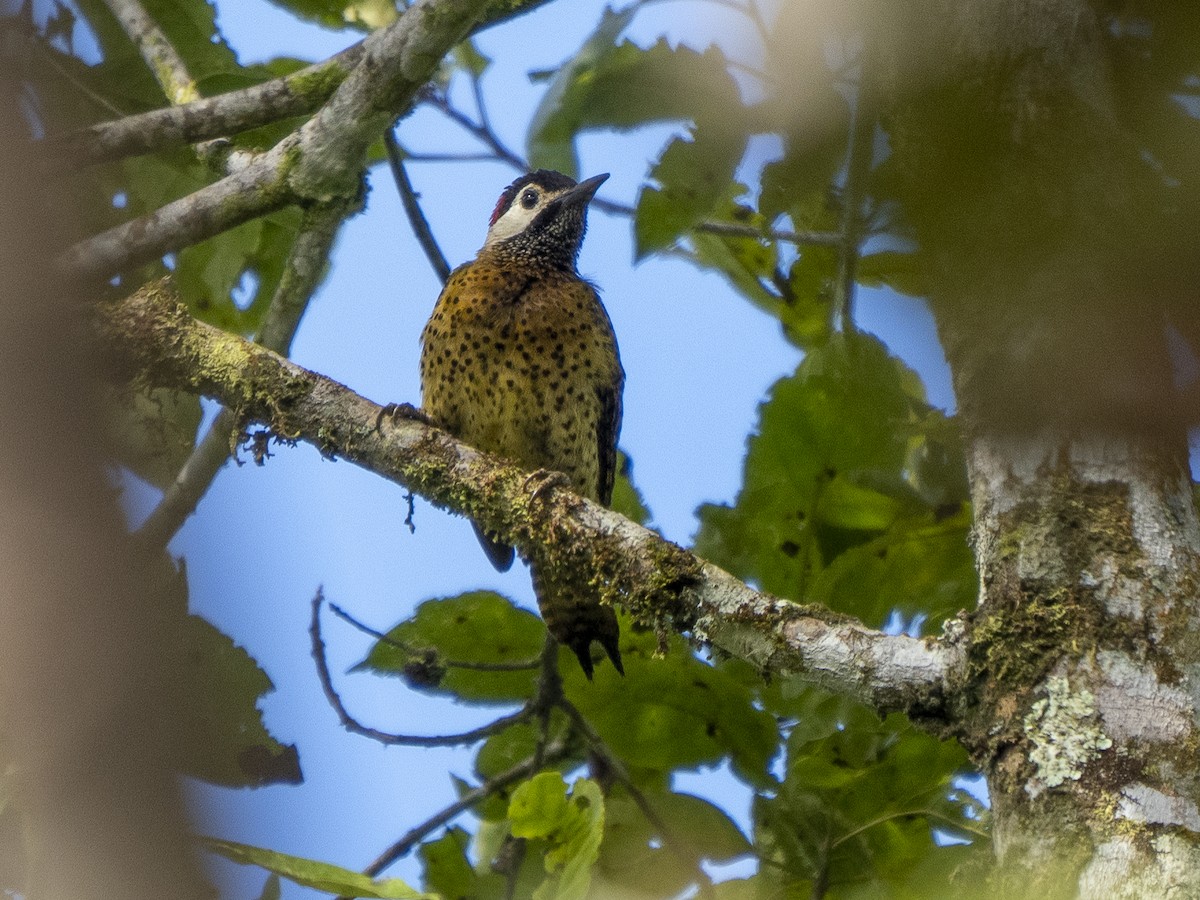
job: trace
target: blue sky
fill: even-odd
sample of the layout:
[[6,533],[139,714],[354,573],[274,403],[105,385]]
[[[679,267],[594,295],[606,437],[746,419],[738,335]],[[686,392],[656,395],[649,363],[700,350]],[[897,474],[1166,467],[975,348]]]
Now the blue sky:
[[[192,791],[204,831],[359,869],[412,824],[455,799],[448,772],[470,776],[471,751],[386,748],[344,732],[322,696],[308,648],[309,600],[322,584],[327,597],[379,629],[392,626],[424,599],[484,587],[534,606],[525,568],[498,575],[480,551],[467,522],[417,502],[415,536],[403,525],[406,509],[402,489],[343,462],[330,462],[305,446],[279,449],[265,467],[228,465],[170,548],[186,560],[193,607],[242,644],[274,680],[277,690],[261,703],[268,726],[281,741],[298,744],[306,784],[238,791],[197,784]],[[792,373],[801,355],[782,338],[778,323],[733,293],[722,279],[676,259],[654,258],[634,266],[630,221],[593,212],[579,268],[599,285],[619,339],[627,379],[622,447],[634,458],[634,477],[665,536],[689,544],[700,503],[732,501],[739,486],[745,440],[755,424],[757,406],[773,382]],[[372,171],[367,210],[345,225],[329,277],[313,301],[294,344],[294,359],[379,402],[418,401],[418,337],[441,287],[409,230],[388,171]],[[527,78],[528,71],[555,68],[585,40],[605,6],[596,0],[557,2],[479,37],[480,48],[495,60],[484,85],[491,119],[504,141],[521,152],[526,125],[543,88]],[[460,707],[408,691],[400,681],[344,672],[365,654],[370,640],[333,618],[325,621],[332,670],[348,707],[362,720],[381,729],[436,733],[482,725],[495,711]],[[470,259],[481,243],[495,198],[515,174],[500,163],[414,164],[410,171],[435,233],[452,266]],[[305,25],[263,0],[218,0],[219,26],[244,63],[284,54],[319,60],[360,37]],[[885,291],[860,291],[857,319],[922,374],[934,404],[949,408],[953,397],[931,319],[921,302]],[[732,56],[753,59],[754,42],[739,16],[715,3],[654,3],[641,12],[627,34],[643,45],[662,35],[701,48],[717,39]],[[649,167],[678,126],[656,126],[630,134],[590,133],[579,142],[583,175],[612,172],[601,196],[632,204]],[[469,137],[434,111],[420,109],[401,124],[400,141],[413,151],[479,150]],[[722,804],[746,828],[749,795],[725,772],[683,776],[676,784]],[[229,897],[255,897],[263,874],[220,862],[214,869]],[[747,167],[760,168],[778,151],[769,140],[756,144]],[[394,866],[389,874],[417,880],[412,860]],[[453,96],[471,111],[470,92],[460,83]],[[317,895],[288,885],[285,898]]]

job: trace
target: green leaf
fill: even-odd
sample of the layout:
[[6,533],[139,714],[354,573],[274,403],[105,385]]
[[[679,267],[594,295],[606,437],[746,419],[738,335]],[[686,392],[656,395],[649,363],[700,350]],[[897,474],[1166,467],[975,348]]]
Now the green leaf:
[[200,402],[198,396],[164,389],[142,390],[127,386],[105,388],[105,403],[109,411],[105,417],[106,443],[112,456],[134,473],[156,487],[164,489],[173,481],[194,450],[201,413]]
[[202,618],[187,614],[187,583],[185,571],[164,555],[156,587],[179,615],[177,629],[163,637],[179,656],[180,683],[177,707],[171,713],[178,721],[180,742],[175,749],[176,764],[182,772],[223,786],[240,787],[303,781],[296,746],[279,744],[265,728],[256,701],[274,688],[270,680],[246,651]]
[[181,749],[181,768],[188,773],[215,783],[233,787],[258,786],[274,783],[300,783],[302,778],[296,746],[279,744],[267,731],[256,703],[259,697],[273,690],[273,684],[246,651],[206,621],[196,616],[189,616],[176,643],[186,666],[189,688],[189,701],[179,712],[183,732],[191,736]]
[[617,467],[617,475],[615,479],[611,504],[611,508],[637,523],[644,525],[651,519],[651,512],[645,504],[643,495],[633,482],[633,461],[624,451],[618,450]]
[[968,539],[971,525],[970,511],[964,508],[941,522],[930,516],[903,519],[876,538],[842,553],[814,580],[807,599],[839,609],[852,608],[871,621],[883,621],[894,609],[910,617],[920,613],[927,615],[933,628],[946,617],[971,606],[978,591],[978,577]]
[[668,793],[648,799],[655,810],[671,828],[692,854],[714,862],[724,863],[752,852],[752,846],[729,816],[721,809],[705,799],[684,793]]
[[[695,880],[697,864],[702,860],[723,863],[752,852],[751,845],[725,812],[707,801],[691,795],[651,790],[644,790],[646,802],[669,829],[669,835],[664,835],[647,821],[646,815],[627,794],[616,789],[606,798],[605,835],[596,869],[597,878],[642,896],[676,896]],[[669,840],[673,842],[669,848],[664,844]]]
[[207,849],[238,863],[258,866],[303,886],[333,894],[381,900],[439,900],[436,895],[416,891],[399,879],[390,878],[376,881],[366,875],[331,864],[227,840],[208,837],[201,840]]
[[[816,133],[809,131],[784,131],[784,156],[764,166],[758,207],[761,214],[770,222],[782,215],[790,216],[797,227],[814,227],[806,211],[823,206],[845,160],[849,129],[849,112],[845,101],[832,85],[825,85],[826,108],[830,114],[826,129]],[[771,108],[778,118],[794,120],[794,113]]]
[[798,258],[792,264],[786,277],[786,294],[779,315],[785,336],[796,345],[805,349],[816,349],[827,343],[833,330],[833,309],[834,283],[838,267],[838,254],[835,248],[821,246],[807,246],[802,249]]
[[545,639],[545,627],[537,616],[519,608],[503,596],[490,591],[475,591],[448,598],[424,601],[412,617],[389,630],[387,641],[377,642],[364,660],[355,667],[392,675],[405,675],[414,687],[434,693],[448,694],[467,701],[482,703],[509,703],[526,699],[534,690],[537,666],[521,671],[481,671],[454,667],[453,662],[494,663],[537,662]]
[[558,772],[540,774],[519,786],[512,796],[508,810],[513,835],[520,838],[538,838],[549,837],[562,827],[569,814],[566,782]]
[[477,882],[479,877],[467,858],[467,850],[470,844],[470,835],[460,827],[450,827],[439,840],[422,843],[417,850],[423,866],[423,884],[442,898],[466,898],[480,896]]
[[629,765],[657,772],[715,764],[728,757],[739,776],[754,784],[766,783],[768,762],[777,750],[778,733],[773,718],[754,707],[750,689],[723,671],[698,661],[683,639],[671,639],[667,657],[657,657],[658,643],[653,633],[635,630],[622,615],[622,652],[627,661],[625,678],[605,666],[597,670],[594,682],[588,682],[576,666],[564,666],[564,688],[572,701],[612,750]]
[[881,251],[860,257],[857,268],[857,281],[864,285],[874,287],[888,286],[901,293],[917,297],[928,296],[929,286],[919,267],[916,253],[889,251]]
[[746,135],[728,127],[727,121],[718,124],[706,122],[693,128],[692,139],[676,138],[670,143],[650,173],[650,177],[659,187],[645,186],[639,195],[634,223],[637,258],[668,247],[712,212],[727,193],[737,165],[745,149]]
[[[475,762],[476,773],[483,779],[491,778],[508,770],[519,764],[531,759],[539,742],[541,731],[541,722],[527,722],[513,725],[496,734],[490,736],[479,749]],[[565,734],[566,723],[562,713],[556,710],[552,713],[547,734],[552,741]],[[575,760],[571,759],[562,764],[569,768],[575,766]]]
[[453,58],[458,66],[462,68],[475,79],[480,78],[492,62],[491,58],[481,52],[473,40],[468,39],[457,45],[452,52]]
[[549,842],[544,857],[545,870],[551,875],[533,894],[535,899],[583,900],[591,882],[591,869],[598,857],[604,832],[605,804],[599,785],[589,779],[576,779],[568,797],[564,780],[559,773],[542,773],[520,786],[514,793],[509,809],[511,833],[516,837],[531,839],[541,838]]
[[[883,606],[866,585],[879,587],[884,597],[905,610],[943,613],[968,603],[974,577],[966,551],[965,519],[957,519],[967,498],[938,468],[929,480],[919,474],[930,447],[951,448],[944,418],[930,415],[917,377],[870,335],[836,335],[825,346],[810,351],[791,378],[778,381],[760,410],[760,425],[749,441],[742,488],[733,507],[704,505],[696,549],[699,554],[770,592],[800,600],[826,602],[834,608],[880,624],[893,607]],[[961,455],[954,462],[961,471]]]
[[[257,329],[282,276],[286,257],[299,231],[300,217],[298,210],[288,209],[251,221],[179,252],[173,280],[194,315],[210,324],[228,331],[251,335]],[[240,302],[235,302],[233,293],[247,279],[254,285],[253,294]]]
[[528,155],[532,166],[556,169],[572,176],[578,176],[578,160],[573,141],[582,130],[601,128],[625,130],[655,121],[719,117],[739,106],[739,95],[722,53],[714,47],[700,53],[688,47],[671,48],[664,39],[645,50],[628,41],[617,44],[616,40],[637,11],[636,4],[617,12],[606,10],[597,28],[574,57],[557,71],[531,121],[527,141]]
[[797,722],[788,738],[784,781],[774,796],[759,795],[753,809],[759,850],[779,865],[763,869],[794,891],[817,876],[815,861],[824,859],[831,895],[919,897],[923,894],[891,893],[893,886],[916,885],[913,874],[943,850],[935,845],[933,830],[967,826],[974,806],[955,790],[952,782],[967,769],[967,754],[955,741],[942,742],[916,729],[899,714],[882,721],[870,710],[810,687],[800,687],[790,703]]
[[258,900],[281,900],[282,891],[280,878],[277,874],[271,873],[267,878]]
[[396,20],[396,5],[394,0],[270,0],[276,5],[286,9],[303,19],[334,29],[353,28],[360,30],[369,30],[387,25]]

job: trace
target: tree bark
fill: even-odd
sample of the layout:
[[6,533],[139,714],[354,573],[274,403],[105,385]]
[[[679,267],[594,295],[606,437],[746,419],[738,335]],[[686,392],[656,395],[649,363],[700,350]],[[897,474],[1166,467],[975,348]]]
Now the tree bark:
[[1165,443],[1159,436],[1047,429],[1030,433],[979,433],[971,443],[969,460],[976,514],[974,535],[982,585],[981,604],[971,623],[963,738],[985,770],[993,802],[995,851],[1001,863],[1001,888],[1040,896],[1139,897],[1200,895],[1200,732],[1196,721],[1200,656],[1194,600],[1200,567],[1200,536],[1183,443]]
[[994,3],[946,3],[912,28],[921,49],[893,47],[893,60],[918,56],[931,67],[920,74],[923,91],[893,96],[895,168],[903,202],[913,225],[960,407],[974,507],[973,537],[981,582],[979,606],[967,623],[967,661],[951,715],[957,733],[987,777],[993,807],[998,896],[1089,897],[1200,896],[1200,656],[1194,600],[1200,571],[1200,535],[1187,465],[1185,425],[1175,414],[1164,310],[1147,265],[1180,266],[1163,253],[1165,190],[1141,157],[1112,91],[1105,42],[1113,37],[1093,5],[1079,0],[1006,0]]

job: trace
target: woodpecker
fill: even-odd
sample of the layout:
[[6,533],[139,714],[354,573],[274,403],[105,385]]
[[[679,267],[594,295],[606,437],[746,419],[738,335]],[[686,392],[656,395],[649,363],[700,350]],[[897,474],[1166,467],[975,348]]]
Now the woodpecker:
[[[422,413],[471,446],[507,457],[525,468],[564,472],[577,494],[610,505],[622,411],[623,371],[611,322],[594,286],[579,275],[576,265],[585,231],[587,207],[607,173],[578,183],[557,171],[539,170],[518,178],[502,192],[491,216],[486,239],[476,258],[452,271],[423,332],[421,360]],[[579,596],[534,559],[529,563],[540,610],[551,634],[575,653],[588,679],[592,677],[591,643],[597,640],[620,673],[624,674],[618,646],[619,630],[614,611],[592,595]],[[514,550],[474,526],[489,559],[502,572],[512,565]]]

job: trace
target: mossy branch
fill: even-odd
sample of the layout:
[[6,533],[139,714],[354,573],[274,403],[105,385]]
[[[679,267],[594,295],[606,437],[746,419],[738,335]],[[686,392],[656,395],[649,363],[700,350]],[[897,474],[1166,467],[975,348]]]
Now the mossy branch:
[[[295,72],[253,86],[92,125],[75,132],[50,138],[48,142],[54,160],[76,166],[153,152],[192,143],[226,137],[292,117],[310,115],[322,106],[363,58],[365,39],[326,59]],[[549,0],[488,0],[472,34],[544,5]]]
[[444,56],[469,33],[489,5],[488,0],[420,0],[407,8],[394,24],[367,37],[358,62],[312,118],[273,147],[227,177],[145,215],[69,247],[58,261],[60,267],[77,277],[94,281],[108,278],[129,267],[147,262],[290,204],[310,204],[357,197],[361,192],[368,148],[401,113],[409,109],[419,89],[431,78]]
[[182,390],[215,398],[245,421],[260,421],[279,438],[313,443],[324,454],[353,462],[424,496],[434,504],[471,517],[528,556],[547,559],[580,587],[626,609],[642,625],[685,632],[772,674],[798,674],[835,691],[857,697],[882,711],[903,710],[924,718],[941,716],[963,654],[955,641],[888,635],[819,607],[804,606],[757,592],[732,576],[613,511],[571,493],[552,479],[536,477],[494,456],[477,451],[411,415],[395,414],[332,380],[305,369],[263,348],[193,319],[166,282],[160,280],[123,300],[100,305],[97,326],[119,375],[149,386]]

